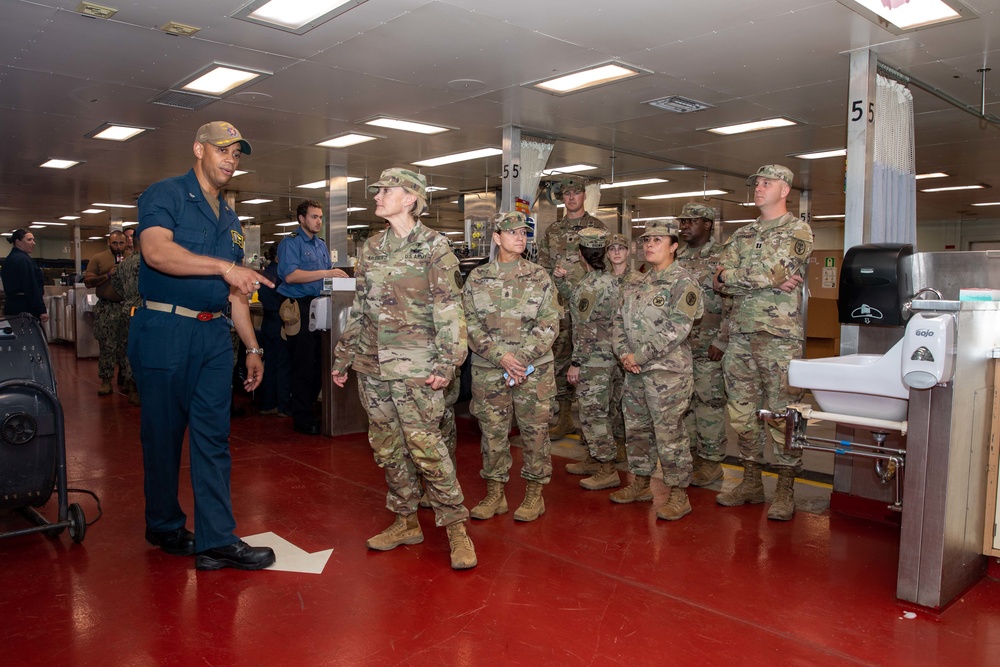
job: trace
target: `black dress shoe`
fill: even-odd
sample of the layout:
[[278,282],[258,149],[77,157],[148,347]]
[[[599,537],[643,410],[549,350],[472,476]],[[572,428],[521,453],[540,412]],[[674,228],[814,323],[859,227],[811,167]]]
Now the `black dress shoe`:
[[295,422],[293,425],[293,430],[299,433],[309,435],[319,435],[320,431],[319,424],[314,422],[306,423]]
[[145,539],[151,544],[158,547],[166,553],[179,556],[190,556],[195,554],[195,537],[193,533],[182,526],[181,528],[171,531],[165,531],[161,532],[148,529],[145,532]]
[[196,570],[216,570],[227,567],[243,570],[258,570],[272,565],[275,561],[275,555],[272,549],[267,547],[252,547],[241,540],[236,543],[211,549],[198,553],[196,557]]

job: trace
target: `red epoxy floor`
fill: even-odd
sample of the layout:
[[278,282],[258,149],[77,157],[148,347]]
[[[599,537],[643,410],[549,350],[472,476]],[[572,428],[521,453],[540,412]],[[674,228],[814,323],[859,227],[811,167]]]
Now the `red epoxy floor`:
[[[1000,665],[1000,582],[985,579],[940,615],[918,610],[915,620],[901,618],[911,608],[894,601],[898,540],[894,528],[841,517],[800,513],[789,523],[767,522],[764,507],[720,508],[709,490],[692,489],[693,514],[674,524],[655,520],[655,508],[664,501],[661,485],[654,504],[612,505],[604,492],[583,492],[556,459],[556,473],[545,491],[547,513],[533,524],[514,523],[512,513],[470,526],[480,566],[464,573],[450,570],[445,530],[434,528],[432,512],[420,511],[426,541],[384,553],[367,551],[363,542],[392,521],[384,506],[384,482],[363,437],[313,438],[293,434],[289,420],[251,415],[233,420],[233,500],[241,536],[271,531],[310,552],[334,549],[323,573],[194,571],[193,559],[168,556],[144,543],[139,411],[122,394],[98,398],[95,361],[76,362],[69,347],[52,347],[66,419],[70,487],[88,488],[100,495],[105,516],[89,529],[83,544],[36,534],[0,540],[0,665],[726,665]],[[459,472],[470,508],[485,491],[478,473],[478,436],[473,422],[460,420]],[[507,488],[511,505],[519,504],[525,483],[516,474]],[[19,516],[3,516],[0,531],[25,527]],[[97,511],[91,499],[72,493],[92,521]],[[55,497],[42,512],[54,516]]]

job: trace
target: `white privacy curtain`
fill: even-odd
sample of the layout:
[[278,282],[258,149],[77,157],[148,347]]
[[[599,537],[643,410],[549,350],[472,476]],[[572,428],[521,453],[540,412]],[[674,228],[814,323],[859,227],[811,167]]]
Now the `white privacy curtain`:
[[874,126],[875,134],[875,146],[873,170],[871,236],[871,243],[900,243],[916,245],[915,159],[913,109],[912,93],[900,83],[878,75]]
[[[538,186],[544,169],[554,146],[554,142],[548,139],[532,137],[522,137],[520,147],[520,165],[521,173],[519,177],[520,187],[519,198],[528,202],[529,212],[534,205],[538,192]],[[538,227],[533,221],[532,236],[526,249],[526,253],[530,261],[537,261],[537,247],[534,232]]]

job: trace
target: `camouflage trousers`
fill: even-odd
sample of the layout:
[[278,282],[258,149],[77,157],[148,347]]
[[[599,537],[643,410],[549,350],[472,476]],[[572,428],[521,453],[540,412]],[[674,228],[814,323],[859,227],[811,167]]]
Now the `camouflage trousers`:
[[128,334],[127,323],[121,303],[99,299],[94,308],[94,335],[99,344],[98,375],[101,380],[109,381],[114,377],[116,368],[120,365],[124,368]]
[[456,370],[455,377],[445,390],[445,406],[440,425],[441,436],[451,460],[456,466],[457,434],[455,407],[459,397],[461,380],[460,375]]
[[683,422],[692,391],[692,375],[661,370],[650,370],[635,374],[626,372],[623,405],[627,438],[626,442],[629,470],[638,476],[652,476],[659,458],[665,486],[686,488],[690,484],[693,462]]
[[124,336],[125,354],[123,354],[121,366],[122,368],[122,375],[126,386],[135,381],[134,380],[131,365],[127,352],[127,347],[132,311],[132,306],[124,303],[118,305],[122,308],[122,314],[124,321]]
[[579,403],[579,412],[584,438],[591,456],[601,462],[614,461],[617,451],[612,428],[612,414],[619,410],[620,404],[612,401],[612,391],[611,382],[613,369],[618,367],[617,363],[611,367],[594,367],[583,364],[580,368],[579,380],[576,386],[576,392]]
[[561,319],[559,323],[559,331],[552,348],[554,359],[554,368],[556,391],[556,400],[560,403],[571,402],[575,401],[575,387],[566,380],[566,375],[572,359],[572,331],[571,320],[568,316]]
[[762,408],[781,410],[790,403],[799,402],[803,393],[788,386],[788,367],[791,359],[802,357],[802,340],[780,338],[767,333],[731,334],[723,359],[723,364],[730,422],[737,435],[741,459],[764,463],[763,445],[769,432],[777,465],[794,468],[797,473],[802,467],[801,452],[785,451],[784,446],[784,424],[768,422],[766,432],[754,412]]
[[625,442],[625,427],[622,403],[624,391],[625,372],[620,364],[616,364],[611,370],[610,388],[611,416],[611,425],[613,436],[616,442]]
[[711,461],[721,461],[725,458],[727,441],[725,427],[725,418],[726,396],[722,362],[696,356],[693,360],[693,390],[689,407],[685,415],[685,424],[689,437],[691,450],[702,458]]
[[555,392],[555,379],[553,375],[553,364],[547,363],[535,369],[520,386],[508,387],[501,368],[472,366],[472,398],[470,409],[478,421],[482,432],[481,447],[483,466],[480,474],[485,479],[507,483],[512,462],[508,437],[513,419],[516,418],[523,446],[521,476],[527,480],[547,484],[551,477],[552,469],[548,428],[549,404]]
[[466,520],[469,512],[463,505],[464,496],[456,475],[455,467],[441,438],[440,426],[445,404],[444,391],[432,390],[424,384],[424,378],[401,380],[384,380],[360,373],[358,379],[359,394],[369,420],[369,439],[376,463],[384,470],[388,489],[386,507],[393,513],[406,516],[416,512],[422,492],[420,481],[422,476],[435,517],[436,526],[444,526]]

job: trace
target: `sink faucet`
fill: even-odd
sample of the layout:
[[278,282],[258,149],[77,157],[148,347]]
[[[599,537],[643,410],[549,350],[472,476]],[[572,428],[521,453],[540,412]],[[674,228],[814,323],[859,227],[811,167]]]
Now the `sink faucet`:
[[912,309],[912,305],[913,301],[923,294],[928,293],[933,293],[940,301],[943,297],[940,291],[932,287],[924,287],[919,290],[908,300],[903,304],[902,309],[905,315],[906,314],[910,313]]

